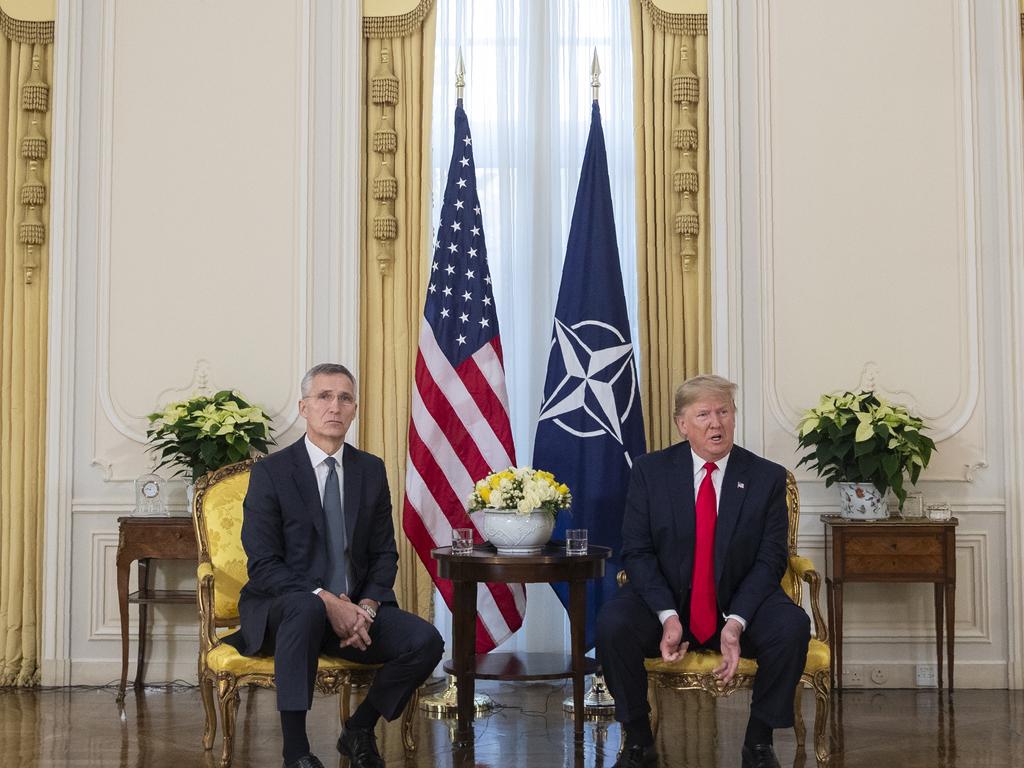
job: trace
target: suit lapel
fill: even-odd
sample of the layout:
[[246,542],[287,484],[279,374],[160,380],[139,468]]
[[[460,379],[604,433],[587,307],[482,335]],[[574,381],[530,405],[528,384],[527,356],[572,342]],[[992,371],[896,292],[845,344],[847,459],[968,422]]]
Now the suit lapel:
[[350,446],[346,445],[343,455],[344,476],[343,481],[343,491],[344,513],[346,532],[346,541],[350,551],[351,550],[357,519],[360,509],[362,478],[362,467],[355,450]]
[[292,476],[304,506],[309,512],[318,533],[322,536],[324,532],[324,514],[316,477],[303,438],[294,444],[290,449],[293,453],[293,471]]
[[716,584],[720,579],[726,558],[727,550],[739,519],[748,482],[749,455],[742,449],[734,445],[729,458],[722,484],[721,497],[719,501],[715,537],[715,576]]
[[[696,533],[694,477],[693,466],[693,455],[688,442],[683,442],[676,448],[673,460],[674,471],[672,473],[672,496],[678,500],[677,513],[672,516],[676,527],[676,540],[683,542],[694,542]],[[691,573],[680,573],[681,584],[689,584]],[[692,566],[692,551],[690,558],[680,558],[681,565],[688,563]]]

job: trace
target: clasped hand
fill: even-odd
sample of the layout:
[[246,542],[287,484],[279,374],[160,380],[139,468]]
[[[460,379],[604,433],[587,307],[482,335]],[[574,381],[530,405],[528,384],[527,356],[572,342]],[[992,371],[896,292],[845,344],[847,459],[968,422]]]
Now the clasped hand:
[[341,647],[354,647],[360,650],[365,650],[371,643],[369,628],[373,621],[365,610],[352,602],[346,594],[336,596],[325,590],[318,593],[325,604],[328,620],[333,631],[341,640]]
[[[732,680],[737,670],[740,656],[740,643],[741,625],[734,619],[729,619],[721,631],[720,646],[722,661],[714,670],[715,675],[722,685],[728,685]],[[660,650],[662,659],[667,662],[674,662],[683,658],[688,650],[688,642],[682,642],[683,633],[681,623],[677,616],[671,616],[664,621]]]

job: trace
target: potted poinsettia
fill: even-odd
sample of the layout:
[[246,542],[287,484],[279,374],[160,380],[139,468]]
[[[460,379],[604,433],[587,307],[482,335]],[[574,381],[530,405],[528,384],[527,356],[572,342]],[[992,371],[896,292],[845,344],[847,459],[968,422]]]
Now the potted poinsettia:
[[270,418],[262,408],[251,404],[237,391],[223,390],[211,395],[196,395],[189,399],[170,403],[162,410],[148,415],[149,424],[147,429],[148,451],[156,453],[159,459],[158,469],[164,466],[177,466],[176,474],[184,474],[193,483],[208,472],[249,457],[255,451],[266,454],[269,445],[274,443]]
[[901,512],[907,495],[904,485],[905,478],[915,485],[922,470],[926,468],[935,447],[933,440],[922,432],[927,428],[922,419],[912,415],[905,407],[890,402],[870,390],[823,395],[817,405],[803,413],[798,428],[799,447],[809,449],[797,465],[807,464],[825,479],[826,486],[839,484],[842,516],[859,519],[877,519],[887,517],[888,511],[884,496],[890,488],[898,500]]

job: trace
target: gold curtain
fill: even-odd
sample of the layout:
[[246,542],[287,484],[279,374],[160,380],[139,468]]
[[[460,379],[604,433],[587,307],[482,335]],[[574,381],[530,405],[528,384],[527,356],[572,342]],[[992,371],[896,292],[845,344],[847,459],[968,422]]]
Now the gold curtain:
[[671,418],[673,389],[686,378],[709,371],[711,363],[711,293],[708,218],[708,76],[707,13],[670,13],[649,0],[631,0],[634,78],[638,287],[641,378],[648,451],[665,448],[677,437]]
[[374,17],[364,14],[364,70],[367,78],[363,117],[364,147],[362,182],[363,201],[360,282],[360,446],[384,459],[391,485],[396,533],[400,558],[396,594],[404,609],[429,617],[433,583],[401,528],[412,381],[422,312],[425,272],[429,259],[431,176],[430,152],[435,30],[434,0],[420,0],[406,14]]
[[0,8],[0,69],[0,108],[6,113],[0,125],[0,155],[5,183],[0,190],[0,218],[4,235],[0,284],[0,470],[0,686],[31,686],[39,683],[42,545],[43,541],[48,289],[49,263],[47,242],[50,121],[50,86],[53,69],[53,22],[25,21],[12,18]]

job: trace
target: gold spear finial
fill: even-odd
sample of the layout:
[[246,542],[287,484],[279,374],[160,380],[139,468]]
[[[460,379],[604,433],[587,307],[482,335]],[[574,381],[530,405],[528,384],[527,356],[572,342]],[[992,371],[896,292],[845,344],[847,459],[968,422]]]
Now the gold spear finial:
[[457,91],[457,99],[461,101],[463,98],[465,83],[465,68],[461,46],[459,49],[456,71],[456,79],[455,83]]
[[592,75],[591,80],[593,100],[597,102],[600,86],[600,78],[599,78],[601,71],[596,48],[595,46],[592,64]]

